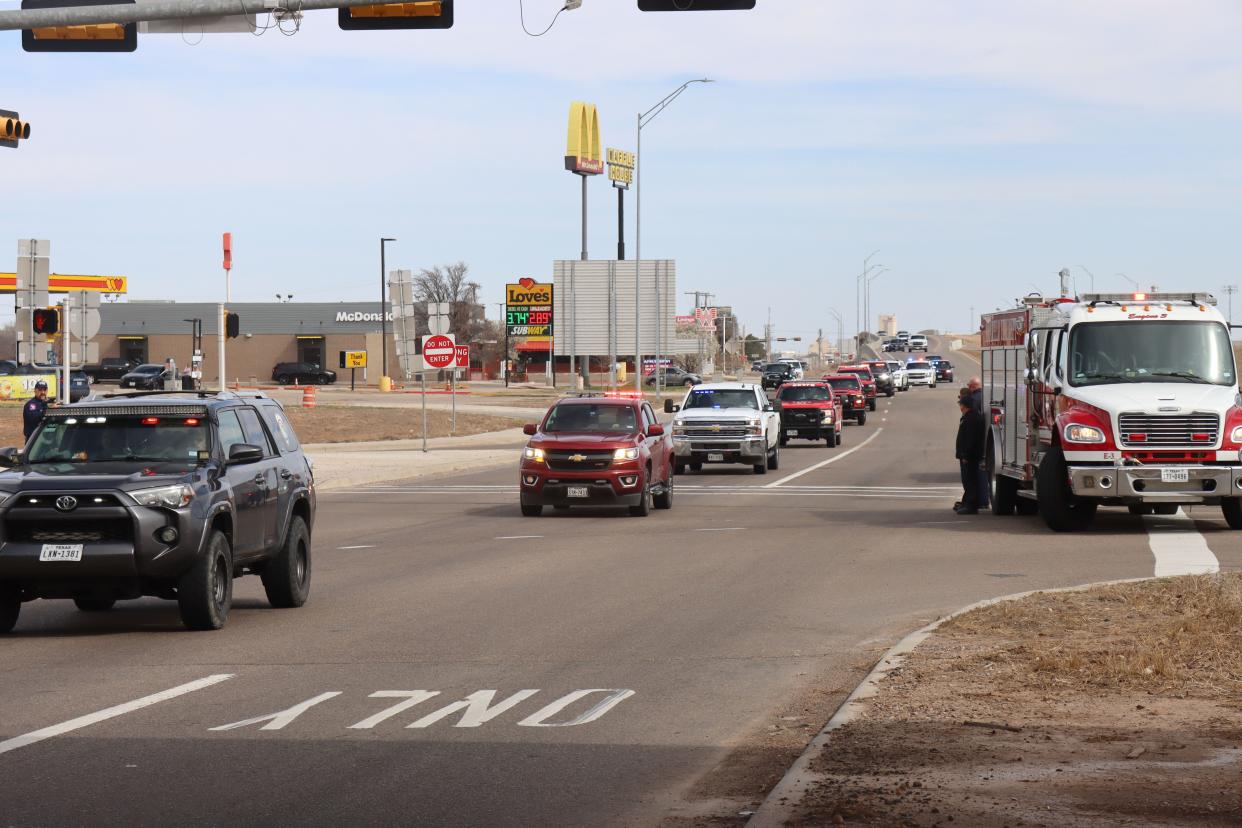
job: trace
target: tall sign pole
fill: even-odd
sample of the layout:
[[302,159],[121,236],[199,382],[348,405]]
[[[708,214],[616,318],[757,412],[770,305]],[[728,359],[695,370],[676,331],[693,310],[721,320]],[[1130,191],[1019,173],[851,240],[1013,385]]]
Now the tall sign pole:
[[[614,148],[607,148],[608,176],[617,192],[618,228],[617,257],[618,261],[625,261],[624,213],[624,195],[633,181],[635,161],[634,153]],[[609,374],[611,386],[616,387],[616,360],[617,362],[615,335],[618,314],[616,288],[616,269],[612,268],[609,282],[610,300],[610,323],[612,334],[609,339],[610,345],[610,363]]]
[[[588,260],[587,239],[587,177],[600,174],[604,171],[604,164],[600,134],[598,113],[595,105],[575,100],[570,106],[566,152],[564,159],[565,169],[581,177],[582,203],[582,236],[580,257],[582,261]],[[555,375],[555,349],[550,341],[549,353],[553,382]],[[576,340],[571,345],[571,373],[576,350]]]
[[219,390],[223,391],[227,389],[226,354],[227,303],[231,302],[232,237],[231,232],[224,232],[223,237],[223,266],[225,273],[225,304],[219,306],[217,315],[218,337]]

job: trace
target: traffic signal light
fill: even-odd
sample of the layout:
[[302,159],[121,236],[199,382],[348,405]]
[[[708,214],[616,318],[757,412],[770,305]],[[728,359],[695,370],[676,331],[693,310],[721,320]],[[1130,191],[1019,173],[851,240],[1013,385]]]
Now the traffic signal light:
[[416,0],[412,2],[381,3],[370,5],[338,8],[338,26],[343,30],[426,29],[447,29],[453,26],[454,0]]
[[32,329],[35,334],[47,336],[58,334],[60,327],[59,309],[55,308],[37,308],[32,310]]
[[639,11],[702,11],[725,10],[747,10],[755,8],[756,0],[638,0]]
[[18,113],[0,109],[0,146],[16,148],[19,141],[29,138],[30,132],[30,127],[29,123],[21,120]]
[[226,338],[237,338],[240,333],[240,323],[239,314],[234,312],[230,312],[226,314]]
[[[25,52],[134,52],[137,47],[137,23],[103,23],[99,24],[48,27],[22,31],[22,47]],[[132,4],[136,0],[22,0],[22,9],[41,9],[98,5]]]

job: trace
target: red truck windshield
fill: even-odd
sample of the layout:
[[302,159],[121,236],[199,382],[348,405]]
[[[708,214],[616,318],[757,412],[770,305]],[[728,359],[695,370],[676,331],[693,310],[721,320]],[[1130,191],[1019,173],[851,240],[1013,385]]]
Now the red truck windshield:
[[634,410],[632,406],[615,404],[557,404],[549,413],[543,429],[546,432],[588,432],[631,433],[637,430]]
[[779,399],[784,402],[827,401],[831,398],[828,388],[820,386],[785,386],[780,390]]

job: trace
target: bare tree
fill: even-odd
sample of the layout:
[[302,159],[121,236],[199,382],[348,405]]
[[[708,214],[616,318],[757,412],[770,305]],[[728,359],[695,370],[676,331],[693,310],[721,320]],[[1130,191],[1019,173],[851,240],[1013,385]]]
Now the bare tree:
[[[486,329],[482,306],[478,304],[479,283],[469,280],[469,266],[461,261],[454,264],[421,269],[413,278],[414,296],[417,301],[450,303],[450,320],[451,330],[463,343],[479,341]],[[427,320],[425,312],[417,312],[416,323],[422,331],[427,329]]]
[[17,359],[16,333],[14,324],[7,324],[0,328],[0,354],[5,358]]

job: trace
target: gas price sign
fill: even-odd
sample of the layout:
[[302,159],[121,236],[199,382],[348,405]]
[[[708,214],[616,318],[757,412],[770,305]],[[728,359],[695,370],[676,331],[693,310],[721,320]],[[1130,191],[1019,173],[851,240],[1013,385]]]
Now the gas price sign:
[[518,283],[506,285],[506,324],[508,336],[546,339],[553,336],[553,285],[538,283],[529,278],[521,278]]

